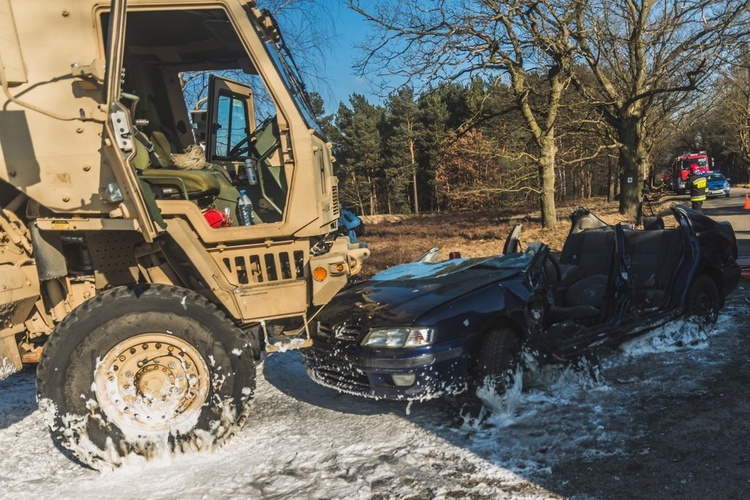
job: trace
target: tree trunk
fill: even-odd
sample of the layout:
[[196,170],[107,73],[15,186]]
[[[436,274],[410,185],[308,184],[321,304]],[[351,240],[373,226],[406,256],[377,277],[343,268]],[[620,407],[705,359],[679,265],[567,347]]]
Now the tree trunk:
[[557,221],[555,202],[555,160],[557,149],[555,142],[554,129],[551,129],[549,133],[541,138],[539,142],[541,148],[541,152],[539,160],[539,175],[541,187],[540,205],[541,211],[542,224],[544,228],[553,229]]
[[[411,157],[412,174],[414,206],[414,214],[419,214],[419,200],[418,196],[417,173],[417,166],[415,150],[415,140],[409,140],[410,157]],[[411,130],[411,124],[410,127]]]
[[608,157],[607,163],[608,167],[608,181],[607,202],[612,202],[615,198],[617,192],[616,189],[616,179],[617,177],[614,171],[613,163],[611,157]]
[[359,187],[359,184],[354,171],[352,171],[351,174],[352,180],[352,184],[354,187],[357,198],[357,203],[359,207],[359,214],[365,215],[365,208],[364,204]]
[[620,184],[620,195],[619,212],[635,220],[641,197],[641,188],[646,175],[644,170],[646,163],[645,149],[642,137],[639,131],[640,127],[637,119],[623,121],[623,125],[618,130],[618,138],[620,142],[619,156],[621,169]]
[[377,215],[377,197],[375,184],[371,176],[368,174],[367,179],[369,190],[370,211],[370,215]]

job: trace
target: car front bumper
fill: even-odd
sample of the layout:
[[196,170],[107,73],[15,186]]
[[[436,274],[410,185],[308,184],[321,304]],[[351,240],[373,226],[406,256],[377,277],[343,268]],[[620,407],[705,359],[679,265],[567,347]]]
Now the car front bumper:
[[711,197],[712,196],[728,196],[730,192],[730,189],[722,188],[718,189],[709,189],[707,192],[707,196]]
[[368,397],[396,400],[424,400],[448,394],[455,394],[465,391],[467,387],[468,356],[464,342],[444,344],[412,349],[371,349],[354,345],[314,339],[313,347],[302,350],[308,373],[315,382],[342,392]]

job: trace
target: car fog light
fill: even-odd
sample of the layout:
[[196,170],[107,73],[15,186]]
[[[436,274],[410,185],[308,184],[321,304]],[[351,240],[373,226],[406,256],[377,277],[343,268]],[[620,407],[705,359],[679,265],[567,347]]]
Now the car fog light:
[[394,385],[399,386],[410,386],[414,384],[416,378],[416,374],[410,373],[412,374],[396,374],[392,375]]

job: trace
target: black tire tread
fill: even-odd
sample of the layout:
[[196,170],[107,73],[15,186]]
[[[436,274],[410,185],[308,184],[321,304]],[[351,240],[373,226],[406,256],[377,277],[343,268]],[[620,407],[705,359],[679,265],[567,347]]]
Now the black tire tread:
[[[92,335],[82,337],[76,331],[87,331],[100,315],[98,311],[109,311],[115,309],[123,300],[135,298],[145,306],[151,298],[184,304],[189,303],[191,307],[195,307],[211,321],[216,331],[221,331],[222,337],[215,336],[217,342],[231,344],[222,348],[229,354],[236,347],[250,348],[253,352],[240,356],[240,365],[244,371],[242,383],[247,387],[255,388],[255,359],[258,348],[257,339],[252,339],[229,319],[218,307],[201,295],[193,291],[173,286],[148,284],[125,287],[118,287],[103,292],[88,300],[72,311],[58,325],[46,344],[37,368],[37,396],[40,401],[46,397],[54,400],[54,394],[59,398],[63,397],[60,363],[67,363],[88,353],[87,343]],[[250,414],[251,408],[249,403],[252,398],[252,392],[243,398],[233,424],[224,434],[218,435],[211,445],[219,447],[242,426]],[[102,465],[101,460],[75,455],[82,461],[97,468]],[[73,335],[83,339],[80,343],[70,339]],[[60,440],[61,436],[52,428],[53,437]],[[73,377],[86,375],[72,373]]]
[[510,370],[514,370],[521,362],[521,342],[518,335],[514,330],[504,327],[498,327],[487,332],[482,340],[480,349],[478,353],[476,370],[477,378],[476,382],[480,385],[485,382],[485,378],[489,376],[495,379],[497,392],[501,395],[507,388],[508,379],[506,375]]
[[714,280],[709,276],[704,274],[696,277],[690,287],[688,294],[685,311],[687,316],[694,315],[695,305],[695,301],[699,293],[702,289],[706,290],[710,296],[712,303],[713,314],[708,317],[702,317],[701,319],[704,323],[712,325],[716,323],[721,303],[721,298],[719,288]]

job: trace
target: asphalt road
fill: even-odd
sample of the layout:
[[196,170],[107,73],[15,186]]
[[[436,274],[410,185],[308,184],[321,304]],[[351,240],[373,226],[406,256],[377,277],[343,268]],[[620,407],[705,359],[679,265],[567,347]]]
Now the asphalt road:
[[738,242],[739,256],[750,256],[750,209],[744,208],[746,194],[750,194],[750,189],[744,188],[733,188],[730,197],[709,198],[704,204],[704,212],[708,215],[715,219],[728,221],[733,225]]
[[[733,187],[729,198],[722,197],[710,198],[704,203],[703,208],[704,213],[717,220],[729,221],[734,229],[738,242],[738,248],[740,256],[750,257],[750,209],[744,209],[745,195],[750,195],[750,189],[739,187]],[[669,199],[673,199],[675,203],[682,204],[690,206],[689,196],[685,195],[681,196],[671,195],[667,195]]]

